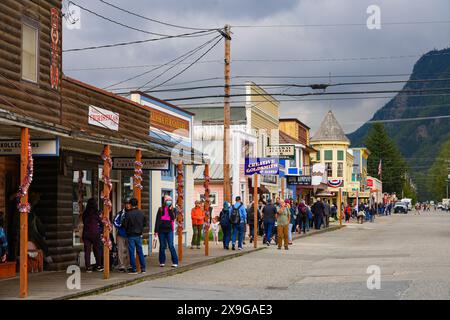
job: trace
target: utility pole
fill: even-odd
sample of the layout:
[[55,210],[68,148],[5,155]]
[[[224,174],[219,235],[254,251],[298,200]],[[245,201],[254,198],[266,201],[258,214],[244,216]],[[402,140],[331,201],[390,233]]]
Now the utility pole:
[[230,170],[229,152],[230,136],[230,119],[231,115],[230,104],[230,79],[231,70],[230,66],[231,62],[231,45],[230,26],[225,24],[223,35],[225,39],[225,48],[224,71],[224,77],[225,81],[224,92],[225,97],[224,98],[224,149],[223,167],[224,181],[223,189],[224,195],[224,200],[232,204],[231,193]]

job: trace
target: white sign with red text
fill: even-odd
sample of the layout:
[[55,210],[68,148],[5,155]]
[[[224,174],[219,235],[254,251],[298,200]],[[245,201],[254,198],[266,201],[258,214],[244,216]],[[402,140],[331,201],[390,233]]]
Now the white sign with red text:
[[119,114],[108,110],[97,107],[91,105],[89,108],[89,117],[88,115],[89,124],[111,130],[115,131],[119,131]]

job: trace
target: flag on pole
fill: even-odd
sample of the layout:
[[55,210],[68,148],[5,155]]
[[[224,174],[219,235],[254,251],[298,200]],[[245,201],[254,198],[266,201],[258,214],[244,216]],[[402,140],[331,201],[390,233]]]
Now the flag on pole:
[[381,158],[379,163],[378,170],[378,175],[380,178],[381,180],[382,174],[382,160]]

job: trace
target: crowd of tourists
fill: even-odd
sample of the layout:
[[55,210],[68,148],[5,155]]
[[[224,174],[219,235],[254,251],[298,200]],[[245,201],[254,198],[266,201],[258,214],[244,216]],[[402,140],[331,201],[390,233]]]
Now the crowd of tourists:
[[[334,203],[317,198],[314,203],[307,203],[303,200],[297,201],[290,199],[283,200],[279,198],[258,201],[256,217],[254,211],[254,203],[245,205],[240,197],[236,197],[233,204],[225,201],[219,215],[213,216],[211,207],[207,215],[205,211],[205,203],[197,200],[191,211],[192,231],[191,249],[200,249],[212,232],[212,243],[219,245],[219,236],[221,231],[222,237],[221,242],[225,250],[243,250],[247,240],[252,244],[255,238],[255,217],[259,236],[263,238],[263,244],[269,246],[273,244],[279,249],[289,250],[289,246],[293,244],[293,237],[294,233],[305,234],[314,229],[328,228],[331,220],[338,220],[338,209]],[[144,214],[138,207],[138,199],[132,198],[124,201],[122,210],[115,215],[113,223],[117,231],[115,238],[111,233],[110,240],[112,244],[110,267],[115,267],[121,272],[136,274],[138,270],[136,256],[139,260],[141,274],[146,272],[146,263],[143,251],[143,235],[146,224],[146,218]],[[84,246],[84,257],[87,272],[104,271],[103,258],[103,221],[95,199],[89,199],[85,210],[82,216],[83,226],[82,239]],[[174,235],[177,213],[170,196],[166,196],[156,215],[154,230],[154,246],[159,241],[159,254],[158,258],[160,267],[166,267],[166,249],[169,249],[173,269],[178,267],[178,256],[174,246]],[[355,218],[360,224],[366,221],[373,222],[377,214],[391,214],[392,205],[370,205],[361,203],[354,207],[342,204],[343,217],[346,223]],[[95,265],[91,266],[91,251],[95,258]]]

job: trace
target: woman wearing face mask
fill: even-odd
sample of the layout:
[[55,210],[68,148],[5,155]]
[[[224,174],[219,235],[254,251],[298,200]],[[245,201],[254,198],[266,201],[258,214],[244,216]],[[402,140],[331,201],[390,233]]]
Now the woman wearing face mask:
[[165,267],[166,257],[165,252],[166,246],[168,246],[171,254],[172,262],[172,267],[178,267],[178,257],[173,243],[174,239],[174,223],[176,216],[176,211],[173,207],[172,203],[172,199],[169,195],[164,198],[164,202],[163,206],[158,209],[155,225],[155,236],[160,238],[159,239],[160,246],[159,251],[159,259],[160,267]]

